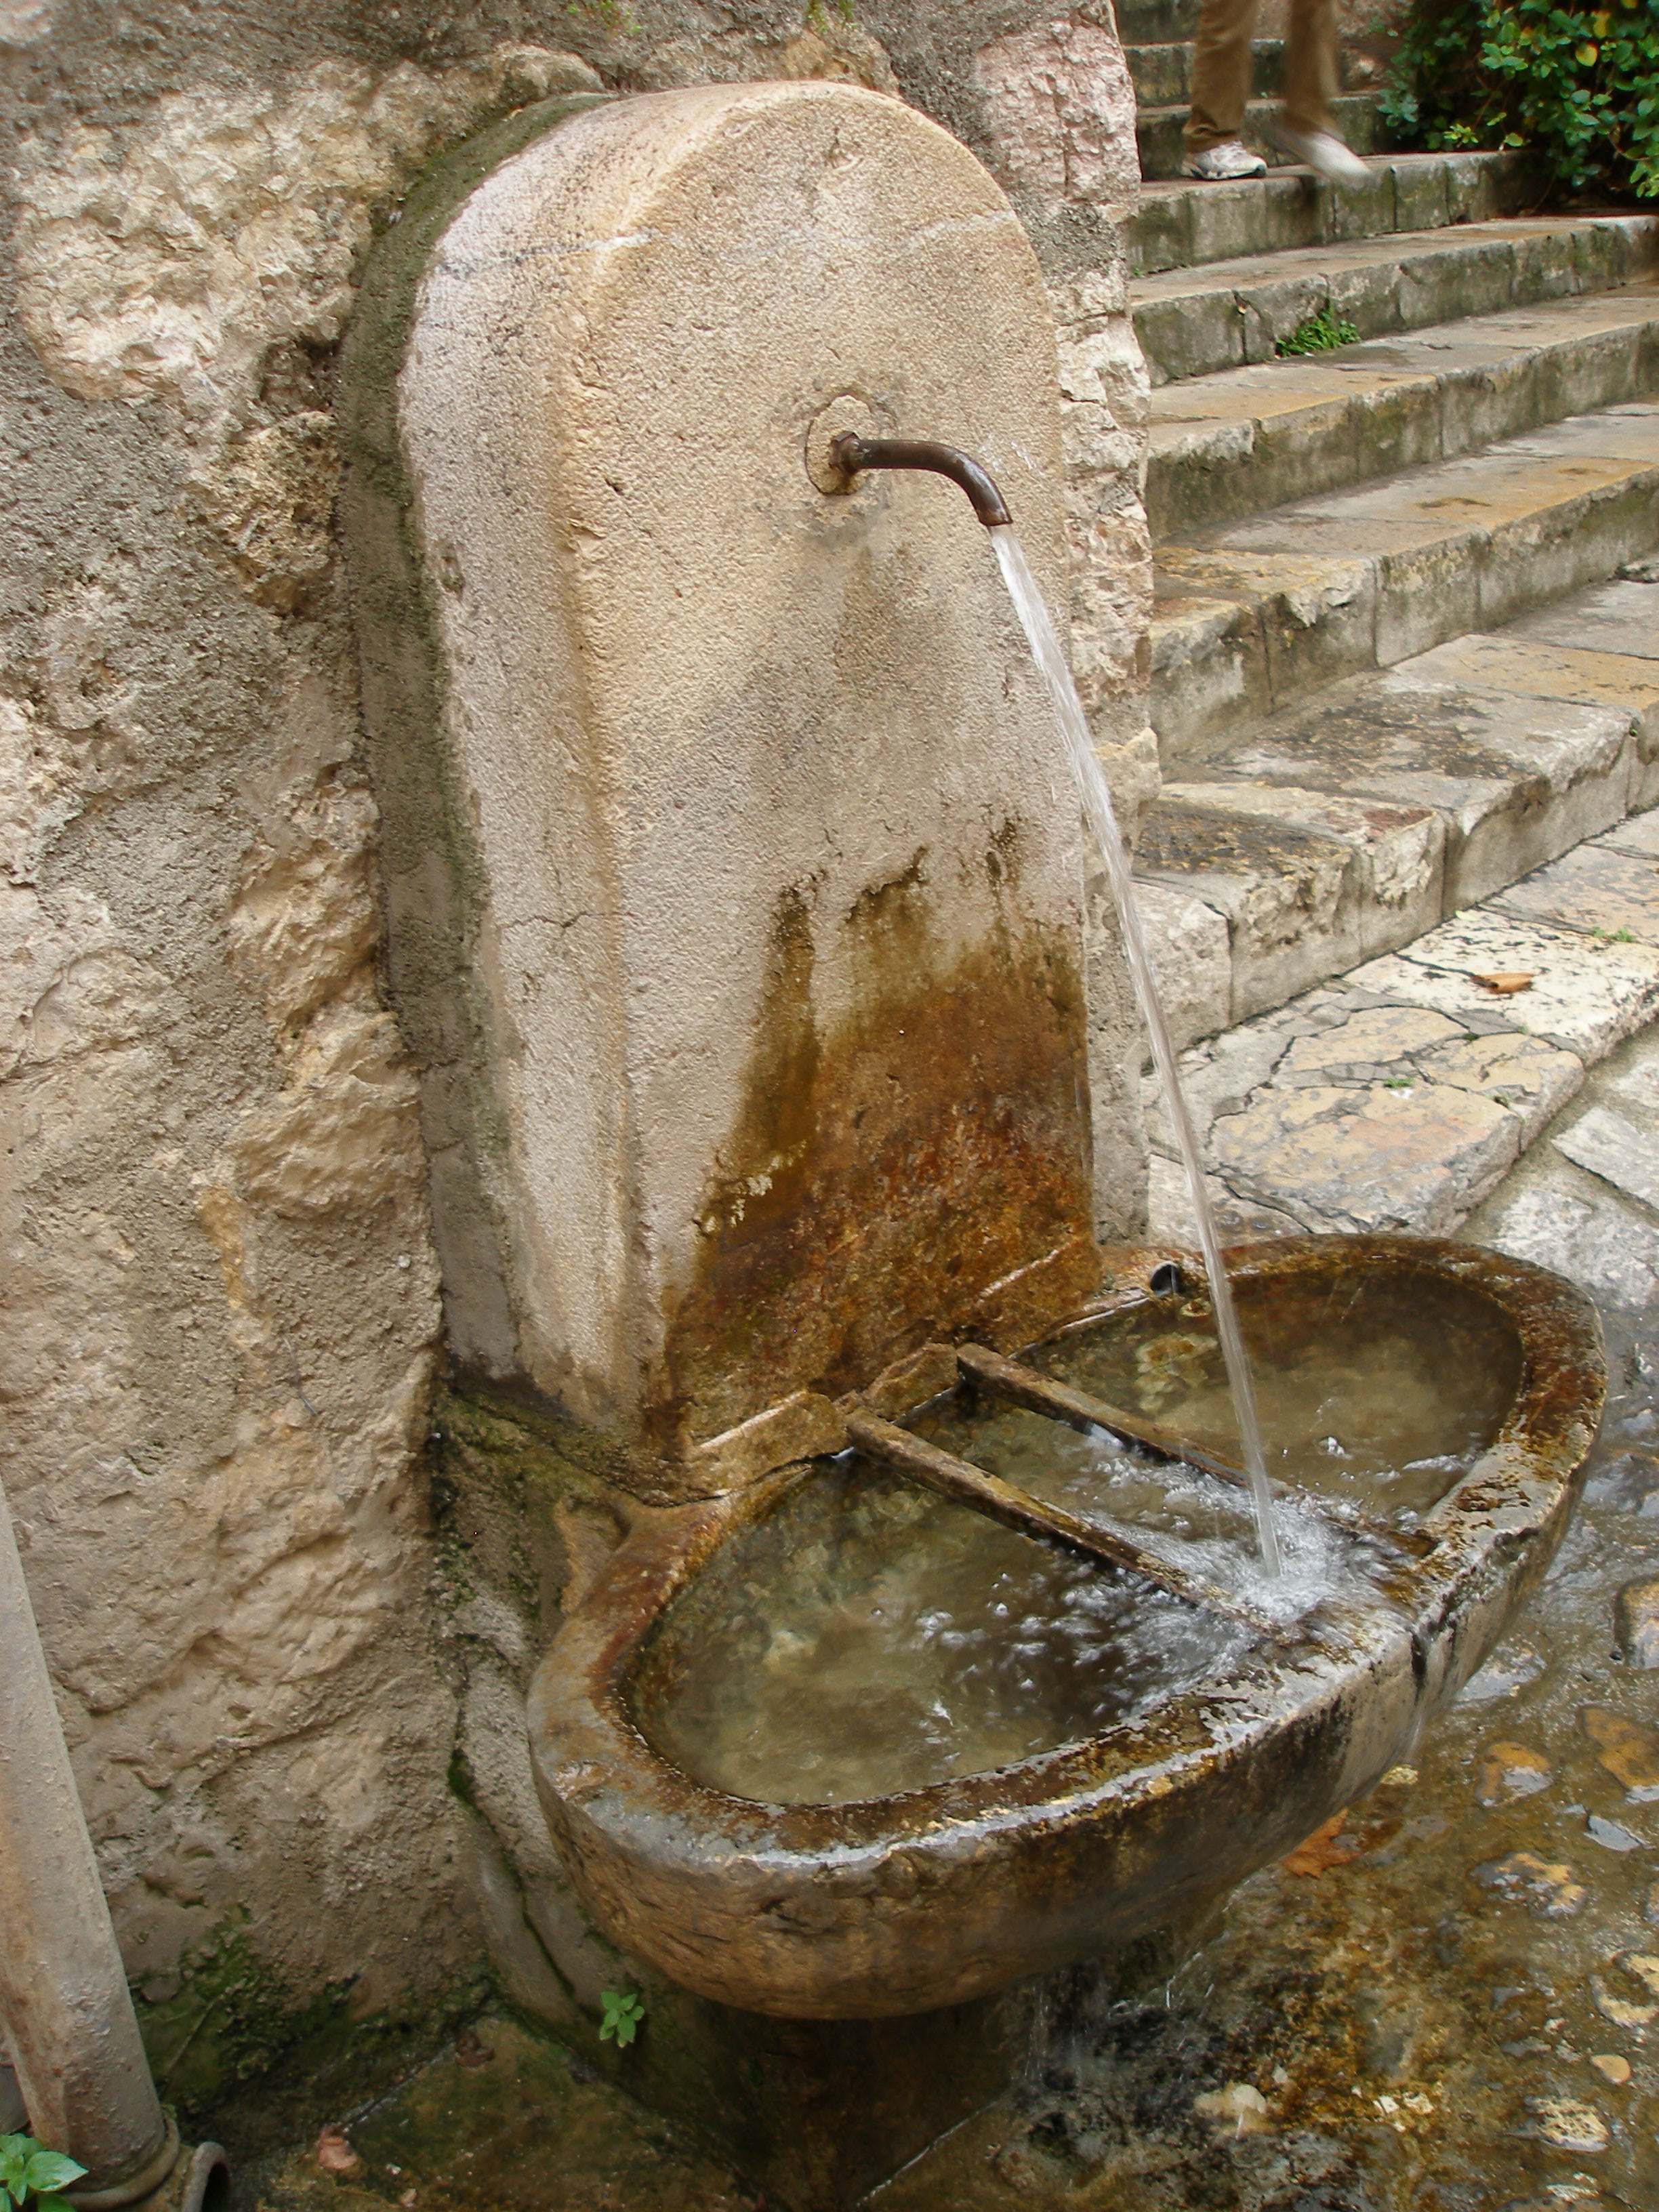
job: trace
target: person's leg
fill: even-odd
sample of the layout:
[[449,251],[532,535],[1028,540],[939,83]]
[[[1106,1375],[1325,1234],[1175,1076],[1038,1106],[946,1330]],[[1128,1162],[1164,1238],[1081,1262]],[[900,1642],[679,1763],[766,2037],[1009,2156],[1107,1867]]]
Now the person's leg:
[[1258,0],[1205,0],[1196,34],[1191,108],[1184,135],[1185,149],[1189,158],[1239,137],[1250,86],[1251,41]]
[[1319,133],[1336,135],[1332,106],[1338,88],[1336,0],[1291,0],[1285,95],[1282,106],[1283,120],[1289,129],[1305,137]]
[[1346,147],[1335,130],[1333,105],[1338,89],[1336,0],[1291,0],[1286,93],[1273,135],[1282,148],[1330,182],[1352,188],[1367,181],[1366,164]]

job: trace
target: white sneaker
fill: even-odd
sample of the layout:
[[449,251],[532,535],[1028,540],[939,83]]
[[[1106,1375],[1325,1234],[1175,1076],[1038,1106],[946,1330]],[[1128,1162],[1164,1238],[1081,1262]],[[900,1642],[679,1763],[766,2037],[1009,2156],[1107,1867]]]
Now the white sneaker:
[[1273,135],[1284,149],[1333,184],[1351,186],[1366,182],[1370,173],[1365,163],[1334,135],[1326,132],[1303,134],[1281,125],[1276,125]]
[[1185,160],[1186,174],[1206,180],[1235,180],[1266,175],[1267,163],[1244,146],[1241,140],[1224,141]]

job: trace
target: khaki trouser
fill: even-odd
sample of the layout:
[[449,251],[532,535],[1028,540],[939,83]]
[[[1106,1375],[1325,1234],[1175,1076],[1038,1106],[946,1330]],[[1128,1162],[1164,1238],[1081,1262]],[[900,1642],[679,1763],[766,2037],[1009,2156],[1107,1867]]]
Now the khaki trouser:
[[[1204,0],[1196,40],[1191,109],[1184,136],[1187,153],[1195,155],[1240,135],[1250,87],[1252,34],[1258,0]],[[1280,111],[1286,126],[1304,135],[1334,130],[1330,105],[1337,91],[1336,0],[1291,0],[1285,94]]]

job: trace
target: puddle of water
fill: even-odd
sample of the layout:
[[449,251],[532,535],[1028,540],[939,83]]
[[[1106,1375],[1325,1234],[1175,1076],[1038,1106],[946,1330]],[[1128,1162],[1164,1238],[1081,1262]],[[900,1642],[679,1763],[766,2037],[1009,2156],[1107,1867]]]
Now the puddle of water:
[[767,1803],[858,1802],[999,1768],[1104,1731],[1231,1664],[1246,1650],[1245,1632],[1057,1547],[1030,1540],[850,1455],[806,1478],[763,1522],[735,1537],[668,1611],[646,1651],[631,1690],[635,1711],[646,1735],[672,1761],[709,1787]]

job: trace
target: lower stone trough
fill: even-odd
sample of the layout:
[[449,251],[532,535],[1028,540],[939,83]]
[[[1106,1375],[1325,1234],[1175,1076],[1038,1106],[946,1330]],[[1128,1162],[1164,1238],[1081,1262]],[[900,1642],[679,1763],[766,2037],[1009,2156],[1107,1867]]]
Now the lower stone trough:
[[[1133,1987],[1190,1946],[1231,1887],[1373,1786],[1477,1667],[1559,1543],[1601,1406],[1598,1325],[1580,1295],[1536,1269],[1443,1243],[1298,1238],[1231,1255],[1278,1469],[1288,1575],[1256,1572],[1201,1273],[1188,1255],[1102,1248],[1095,1190],[1118,1188],[1139,1051],[1111,927],[1088,913],[1079,816],[1047,701],[974,520],[948,485],[906,477],[840,480],[824,459],[839,430],[949,440],[993,468],[1050,606],[1065,604],[1057,366],[1042,281],[1012,210],[962,147],[896,100],[818,83],[550,104],[428,179],[376,253],[348,359],[346,517],[386,861],[392,988],[417,1061],[457,1386],[579,1462],[597,1551],[529,1689],[479,1699],[466,1755],[503,1978],[563,2029],[607,1986],[654,1993],[631,2084],[800,2212],[855,2202],[1031,2062],[1056,1976]],[[502,1651],[506,1596],[469,1601]]]

